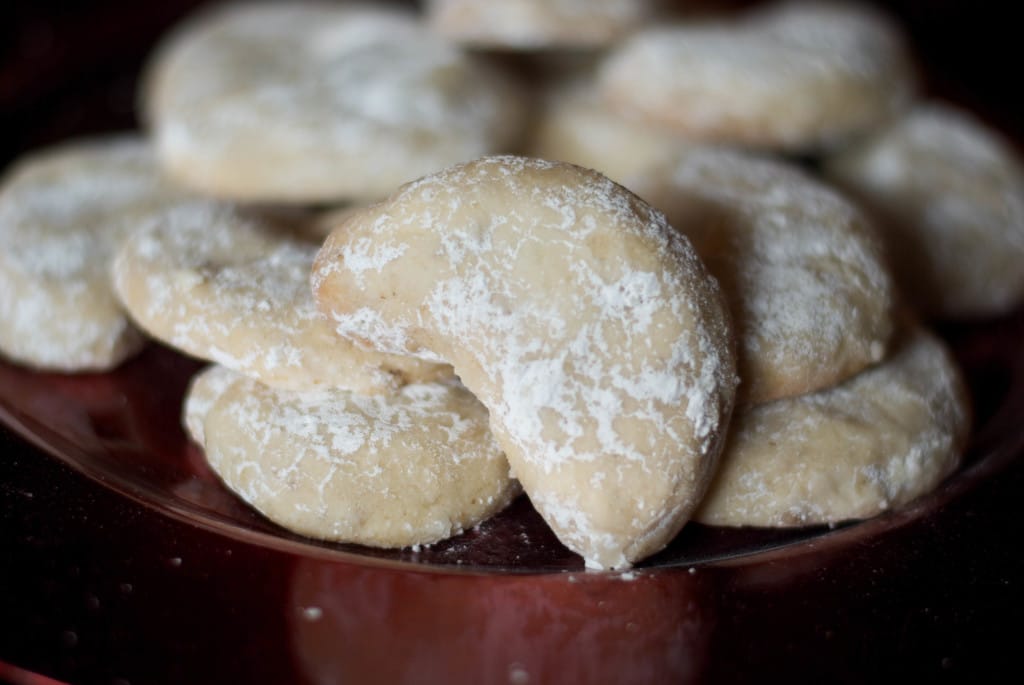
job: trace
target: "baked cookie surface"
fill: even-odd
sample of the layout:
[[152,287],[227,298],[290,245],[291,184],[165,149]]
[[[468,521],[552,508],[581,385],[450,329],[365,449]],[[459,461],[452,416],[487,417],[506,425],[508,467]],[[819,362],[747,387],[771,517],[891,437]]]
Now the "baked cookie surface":
[[428,0],[426,5],[427,19],[433,29],[458,42],[478,47],[529,49],[600,47],[609,44],[654,16],[655,3],[648,0]]
[[822,524],[874,516],[930,491],[957,467],[969,433],[970,411],[965,387],[955,364],[943,343],[920,327],[905,334],[891,358],[839,386],[815,393],[736,412],[717,475],[694,519],[712,525],[795,526]]
[[883,358],[892,332],[895,293],[880,240],[861,212],[836,192],[791,165],[721,148],[683,146],[628,177],[626,184],[666,214],[673,226],[687,235],[728,296],[738,340],[738,363],[742,403],[754,404],[817,390],[838,383]]
[[1008,312],[1024,300],[1024,167],[1024,163],[1009,142],[967,113],[940,103],[921,103],[901,118],[826,162],[826,174],[878,213],[892,258],[896,277],[917,307],[932,316],[961,317],[991,316]]
[[128,320],[109,284],[109,267],[118,245],[150,211],[180,199],[184,195],[159,174],[150,146],[139,137],[127,135],[74,141],[24,157],[7,170],[0,184],[0,329],[0,351],[14,361],[42,369],[62,371],[100,371],[110,369],[141,348],[145,340]]
[[150,217],[123,245],[113,265],[115,290],[134,319],[153,336],[196,357],[211,360],[273,386],[294,389],[337,387],[368,393],[389,392],[406,383],[451,377],[450,368],[410,358],[379,353],[338,337],[317,310],[307,280],[318,246],[297,238],[303,228],[281,218],[227,204],[198,200],[171,207]]
[[238,373],[218,364],[211,364],[197,373],[191,380],[187,389],[182,414],[182,424],[191,440],[202,447],[205,443],[204,423],[207,415],[221,395],[242,376]]
[[599,73],[599,89],[606,100],[624,113],[677,130],[693,140],[797,151],[811,150],[829,145],[877,125],[906,106],[914,89],[915,80],[902,36],[884,16],[861,4],[785,2],[758,9],[732,20],[653,27],[637,33],[611,52]]
[[504,508],[521,490],[510,476],[508,463],[487,428],[487,410],[459,384],[411,384],[392,394],[368,396],[337,389],[297,392],[274,389],[248,378],[240,377],[221,392],[206,414],[203,429],[207,460],[227,486],[267,517],[292,531],[315,538],[383,547],[400,547],[431,543],[462,532]]
[[570,165],[508,156],[490,157],[453,167],[405,186],[386,201],[351,216],[329,236],[314,265],[313,286],[321,308],[345,334],[392,351],[451,361],[459,377],[489,410],[492,430],[538,511],[567,546],[583,555],[590,567],[622,567],[663,547],[682,526],[711,474],[733,400],[735,381],[731,331],[721,294],[683,236],[669,228],[663,217],[634,195],[595,172]]
[[143,101],[161,161],[172,175],[191,188],[225,199],[291,202],[322,202],[381,197],[406,181],[444,166],[508,146],[519,136],[523,107],[517,87],[505,73],[463,52],[423,28],[412,13],[368,4],[281,3],[226,5],[198,15],[174,32],[154,56]]
[[567,162],[596,170],[619,183],[628,183],[633,176],[656,162],[671,158],[679,146],[690,144],[684,138],[669,130],[631,119],[615,111],[600,99],[588,76],[553,81],[542,93],[538,111],[531,128],[527,149],[530,155],[549,160]]

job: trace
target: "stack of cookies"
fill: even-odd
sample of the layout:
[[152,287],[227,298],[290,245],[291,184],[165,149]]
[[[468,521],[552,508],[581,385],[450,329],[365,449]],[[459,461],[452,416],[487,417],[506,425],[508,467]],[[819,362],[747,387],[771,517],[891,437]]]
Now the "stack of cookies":
[[0,352],[19,364],[65,372],[110,370],[153,338],[212,364],[193,380],[183,410],[185,426],[225,485],[273,521],[310,537],[384,547],[427,545],[477,525],[524,492],[558,537],[592,568],[625,568],[662,549],[690,519],[723,526],[803,526],[870,517],[927,493],[958,466],[971,417],[962,379],[945,347],[920,318],[994,316],[1014,310],[1024,295],[1024,171],[1010,146],[968,115],[942,103],[916,101],[915,73],[902,36],[886,17],[857,4],[771,3],[742,14],[671,17],[660,3],[637,0],[431,0],[421,12],[375,5],[268,3],[214,7],[185,22],[155,51],[139,101],[148,135],[81,141],[29,156],[8,169],[0,187]]

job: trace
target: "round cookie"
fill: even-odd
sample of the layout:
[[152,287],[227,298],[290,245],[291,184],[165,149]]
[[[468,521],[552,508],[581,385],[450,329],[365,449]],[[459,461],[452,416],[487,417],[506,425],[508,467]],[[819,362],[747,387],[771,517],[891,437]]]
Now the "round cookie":
[[206,458],[228,487],[273,521],[293,531],[315,538],[383,547],[401,547],[429,543],[458,534],[504,508],[520,491],[510,475],[508,463],[487,428],[487,410],[458,384],[414,384],[403,387],[394,394],[367,396],[333,388],[300,393],[271,388],[244,376],[224,390],[206,416],[204,425]]
[[671,157],[679,146],[685,144],[684,139],[671,131],[630,120],[607,107],[598,97],[591,83],[586,79],[577,79],[555,82],[546,89],[540,108],[531,127],[527,150],[531,156],[554,161],[562,161],[597,170],[617,182],[624,183],[635,174],[657,161]]
[[957,467],[969,433],[970,413],[965,388],[956,366],[942,343],[920,327],[906,334],[891,358],[841,385],[820,392],[736,412],[720,467],[694,519],[712,525],[745,526],[798,526],[830,523],[873,516],[928,492]]
[[235,382],[242,376],[236,372],[218,364],[212,364],[196,374],[192,379],[188,387],[184,402],[182,421],[188,435],[195,443],[201,446],[205,443],[204,423],[207,415],[219,397]]
[[125,241],[113,264],[115,291],[138,324],[157,338],[196,357],[213,361],[278,388],[338,387],[366,393],[389,392],[406,382],[434,380],[451,377],[451,368],[408,357],[378,353],[339,338],[317,310],[307,281],[318,246],[292,237],[290,222],[211,201],[183,203],[153,216]]
[[162,164],[186,186],[226,199],[293,202],[318,202],[383,197],[401,183],[453,163],[507,147],[517,140],[525,113],[520,91],[505,73],[431,35],[410,12],[367,5],[333,5],[325,3],[231,4],[201,14],[177,30],[154,56],[143,100]]
[[754,11],[733,20],[654,27],[638,33],[611,53],[599,71],[599,88],[605,100],[624,113],[671,128],[694,140],[801,151],[827,146],[880,123],[906,106],[914,89],[914,77],[901,34],[885,18],[866,6],[856,4],[785,2]]
[[827,161],[826,174],[878,213],[886,228],[885,235],[900,284],[919,308],[933,316],[962,317],[994,315],[1008,312],[1024,300],[1024,165],[1011,144],[968,114],[941,103],[922,103],[887,127]]
[[316,259],[312,280],[317,301],[343,334],[401,352],[450,361],[463,382],[490,410],[492,430],[534,505],[563,542],[594,567],[621,568],[662,548],[686,521],[710,477],[731,410],[736,383],[731,334],[722,295],[684,237],[643,201],[595,172],[570,165],[504,155],[455,166],[405,186],[386,201],[355,214],[333,232]]
[[109,265],[119,242],[134,229],[140,215],[182,196],[158,172],[151,149],[142,139],[129,135],[70,142],[21,158],[0,179],[0,322],[0,352],[16,362],[43,369],[61,371],[100,371],[112,368],[141,348],[145,340],[130,323],[109,285]]
[[458,42],[477,47],[523,49],[527,50],[561,48],[601,47],[609,44],[653,17],[656,3],[651,0],[428,0],[426,6],[427,21],[434,30]]
[[893,327],[894,290],[877,237],[860,212],[841,196],[797,169],[783,163],[723,149],[694,146],[678,151],[670,161],[655,162],[626,181],[629,187],[668,215],[670,223],[686,233],[728,297],[737,334],[740,393],[743,403],[755,404],[821,389],[837,383],[883,358]]

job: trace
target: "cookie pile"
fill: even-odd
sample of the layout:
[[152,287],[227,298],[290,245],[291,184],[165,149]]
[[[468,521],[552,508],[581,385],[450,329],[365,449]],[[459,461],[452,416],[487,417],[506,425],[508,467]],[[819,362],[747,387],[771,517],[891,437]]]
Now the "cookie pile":
[[0,352],[19,364],[59,371],[109,370],[140,348],[147,335],[212,364],[193,380],[183,409],[185,428],[227,486],[270,519],[305,536],[385,547],[431,544],[484,521],[523,492],[561,540],[594,568],[626,568],[663,548],[689,519],[724,526],[807,526],[872,516],[928,492],[958,466],[971,414],[962,379],[946,348],[917,318],[1007,314],[1024,300],[1024,171],[1009,143],[951,105],[917,101],[914,67],[902,35],[885,17],[861,5],[786,2],[738,14],[684,18],[667,15],[661,3],[632,0],[431,0],[418,12],[378,5],[265,3],[216,6],[183,23],[155,51],[139,101],[148,135],[72,143],[23,158],[0,181]]

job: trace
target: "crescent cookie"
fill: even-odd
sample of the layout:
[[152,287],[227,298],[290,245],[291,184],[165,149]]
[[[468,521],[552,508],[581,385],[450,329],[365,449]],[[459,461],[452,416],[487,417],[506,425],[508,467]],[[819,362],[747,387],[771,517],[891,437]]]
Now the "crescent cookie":
[[817,390],[837,383],[883,358],[893,329],[894,288],[876,235],[858,210],[835,192],[790,165],[724,149],[689,147],[667,162],[655,162],[626,181],[629,187],[668,215],[670,223],[685,232],[728,296],[739,345],[740,392],[744,403],[754,404]]
[[839,386],[804,396],[783,400],[736,413],[718,472],[694,519],[713,525],[746,526],[803,526],[870,517],[907,502],[931,490],[957,467],[969,432],[970,412],[965,388],[955,364],[943,344],[921,327],[907,334],[890,359]]
[[302,389],[323,386],[343,388],[366,393],[389,392],[405,383],[451,377],[451,368],[414,359],[364,349],[338,337],[317,310],[307,280],[318,246],[291,237],[288,224],[225,204],[197,201],[172,207],[149,218],[123,245],[113,264],[115,290],[136,322],[153,336],[193,356],[212,361],[276,387]]
[[525,113],[519,90],[505,73],[456,49],[422,27],[412,13],[367,5],[314,3],[232,4],[201,14],[177,30],[153,57],[143,101],[162,163],[177,180],[204,193],[235,200],[315,202],[381,197],[404,182],[444,166],[506,147],[517,140]]
[[520,493],[517,483],[510,477],[508,463],[487,428],[487,410],[458,384],[411,384],[393,394],[368,396],[337,389],[296,392],[270,388],[252,379],[240,377],[220,394],[206,414],[203,429],[207,461],[228,487],[269,519],[299,534],[321,539],[384,547],[400,547],[427,544],[455,535],[498,512]]
[[686,521],[710,478],[734,398],[735,370],[727,313],[719,291],[684,237],[638,197],[596,173],[575,166],[501,155],[458,165],[405,186],[386,201],[353,215],[332,233],[316,259],[312,280],[318,302],[344,335],[373,342],[390,351],[450,361],[463,382],[490,410],[492,430],[534,505],[562,541],[594,567],[621,568],[662,548]]
[[621,111],[650,122],[670,127],[691,139],[799,151],[827,146],[878,124],[904,108],[914,90],[914,77],[901,34],[882,16],[866,6],[854,4],[786,2],[751,12],[734,20],[655,27],[637,33],[611,53],[599,71],[599,89],[606,100]]
[[901,285],[919,308],[931,315],[950,317],[986,316],[1006,313],[1024,301],[1024,178],[1024,165],[1011,144],[968,114],[940,103],[923,103],[863,141],[827,161],[826,174],[877,212],[887,229],[885,234]]
[[478,47],[524,49],[601,47],[609,44],[652,17],[656,3],[651,0],[428,0],[426,4],[427,22],[437,32],[461,43]]
[[21,364],[56,371],[100,371],[110,369],[141,348],[144,341],[118,303],[109,284],[109,264],[119,242],[134,229],[139,215],[182,196],[159,174],[150,148],[139,137],[123,136],[70,142],[25,156],[8,169],[0,183],[0,322],[0,353]]

